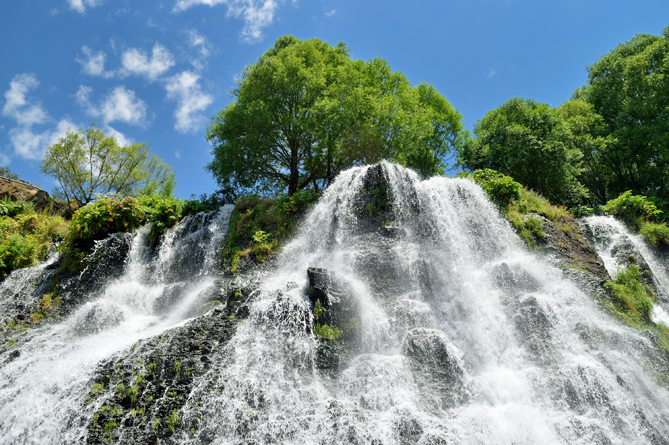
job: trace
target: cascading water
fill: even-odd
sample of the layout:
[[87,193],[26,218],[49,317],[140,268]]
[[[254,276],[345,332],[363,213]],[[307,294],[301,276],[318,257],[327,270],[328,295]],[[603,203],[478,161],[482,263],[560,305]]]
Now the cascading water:
[[[191,436],[183,434],[175,442],[233,444],[298,443],[313,444],[363,443],[368,444],[665,444],[669,435],[669,394],[666,381],[667,359],[643,334],[626,327],[601,310],[600,305],[557,269],[526,249],[480,189],[468,180],[436,178],[421,182],[413,173],[388,164],[345,171],[324,195],[303,224],[297,237],[284,248],[277,271],[265,280],[259,295],[252,304],[250,318],[239,326],[236,335],[219,353],[214,367],[205,375],[181,414],[185,422],[202,421],[205,425]],[[337,279],[355,308],[353,339],[337,342],[315,341],[311,303],[305,293],[306,270],[310,267],[325,269]],[[388,195],[393,212],[371,217],[380,209],[364,199],[378,193]],[[323,355],[335,350],[340,366],[323,365]],[[376,175],[386,177],[384,182],[369,181]]]
[[[86,432],[81,424],[73,424],[66,420],[78,417],[88,393],[87,383],[99,362],[145,338],[157,335],[181,323],[214,288],[217,250],[226,235],[233,206],[225,206],[215,213],[192,215],[167,232],[156,256],[150,247],[148,226],[140,229],[132,241],[122,275],[104,285],[100,291],[86,294],[81,305],[61,321],[40,326],[18,335],[22,347],[9,357],[0,355],[0,444],[57,444],[82,442]],[[0,301],[6,307],[14,300],[28,296],[24,288],[39,287],[48,263],[32,270],[16,270],[0,287]],[[93,255],[114,255],[114,252],[98,250]]]
[[648,269],[651,273],[652,281],[659,300],[654,306],[651,317],[654,322],[669,326],[669,266],[669,262],[659,254],[649,248],[642,236],[631,233],[625,225],[611,216],[593,216],[583,220],[582,224],[588,237],[602,259],[610,275],[614,278],[620,269],[626,267],[630,262],[630,255],[634,257],[634,261],[640,264],[643,269]]
[[[235,321],[237,331],[206,356],[207,371],[195,377],[183,405],[142,421],[142,428],[171,428],[162,436],[167,443],[220,444],[669,444],[669,360],[647,336],[618,322],[562,271],[527,249],[477,185],[463,179],[433,178],[423,182],[411,171],[385,164],[343,171],[310,212],[295,237],[284,248],[274,269],[250,295],[248,318]],[[200,292],[197,284],[182,285],[192,273],[171,267],[193,241],[184,236],[182,250],[167,237],[158,259],[150,262],[137,236],[126,275],[106,287],[92,304],[117,306],[119,310],[100,309],[100,317],[82,307],[60,323],[33,332],[16,359],[0,366],[0,443],[82,443],[93,413],[67,413],[71,410],[85,411],[89,374],[95,363],[133,344],[138,339],[160,334],[158,342],[141,344],[140,349],[161,343],[163,332],[187,316],[198,297],[189,298],[188,291]],[[210,349],[203,333],[178,351]],[[86,316],[97,321],[90,325],[96,332],[72,336]],[[129,428],[141,422],[129,410],[121,422]],[[335,324],[342,336],[337,340],[317,339],[313,332],[332,337]],[[314,298],[327,298],[325,313],[315,311]],[[122,432],[115,436],[121,443],[136,443],[133,435]],[[139,282],[145,288],[137,293],[124,283]],[[233,306],[218,321],[238,316]],[[62,419],[83,419],[80,423],[63,424]],[[178,370],[167,375],[176,386]],[[211,274],[198,279],[213,282]],[[209,264],[205,254],[198,264]]]

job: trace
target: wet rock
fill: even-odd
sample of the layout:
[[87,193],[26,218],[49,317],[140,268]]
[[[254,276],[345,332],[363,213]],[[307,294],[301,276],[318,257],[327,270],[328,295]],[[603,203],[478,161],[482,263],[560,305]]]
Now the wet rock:
[[469,398],[469,392],[466,386],[467,374],[458,355],[457,349],[449,343],[442,331],[432,329],[418,328],[409,332],[405,338],[403,345],[403,352],[408,359],[417,384],[422,388],[421,394],[425,397],[433,399],[427,403],[436,403],[439,409],[446,409],[462,403]]
[[95,305],[90,309],[74,324],[73,330],[76,335],[87,335],[99,332],[119,325],[124,319],[124,314],[118,307],[112,306],[103,307],[99,305]]
[[125,444],[179,443],[178,437],[194,434],[199,429],[199,424],[184,424],[180,410],[186,403],[195,387],[197,378],[201,376],[209,369],[212,359],[234,335],[238,321],[230,318],[223,308],[216,308],[206,315],[196,319],[183,326],[169,330],[157,337],[139,342],[129,350],[100,364],[94,376],[89,383],[90,392],[86,405],[82,407],[83,418],[70,420],[74,422],[84,422],[87,426],[85,444],[102,444],[111,442]]
[[541,220],[542,226],[542,230],[546,236],[538,239],[538,243],[544,250],[557,256],[565,266],[577,268],[594,275],[600,279],[605,280],[610,279],[603,262],[597,253],[587,240],[581,233],[580,227],[576,220],[570,217],[557,217],[557,224],[544,217],[539,215],[533,215]]
[[335,276],[325,269],[319,268],[308,268],[307,273],[307,288],[306,293],[314,306],[318,300],[325,310],[323,318],[318,320],[320,323],[324,323],[334,327],[343,327],[358,317],[358,302],[354,297],[352,292],[342,280],[338,280]]
[[552,361],[553,357],[553,349],[551,343],[551,332],[553,328],[553,324],[548,316],[535,297],[530,295],[515,302],[513,319],[516,329],[518,339],[525,347],[535,360],[542,363],[546,363]]
[[511,293],[526,292],[536,292],[540,287],[540,283],[524,269],[505,263],[501,263],[500,265],[494,267],[492,275],[494,283],[501,289]]

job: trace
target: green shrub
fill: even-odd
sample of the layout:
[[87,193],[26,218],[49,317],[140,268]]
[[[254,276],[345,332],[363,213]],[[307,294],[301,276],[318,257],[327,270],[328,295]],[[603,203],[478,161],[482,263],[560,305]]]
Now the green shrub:
[[626,192],[614,199],[607,202],[601,209],[602,211],[621,218],[632,224],[638,229],[642,222],[653,218],[661,214],[661,210],[658,210],[655,204],[644,196],[638,195],[632,195],[630,190]]
[[8,197],[4,197],[0,202],[0,216],[7,216],[12,217],[29,209],[32,209],[32,213],[34,213],[34,209],[31,204],[24,201],[11,201]]
[[638,321],[649,322],[653,304],[657,297],[649,286],[643,283],[641,269],[635,264],[630,264],[628,268],[619,272],[614,281],[609,281],[605,283],[605,288],[609,290],[613,295],[619,308],[630,314],[633,319],[637,319]]
[[504,208],[511,204],[512,201],[520,198],[520,190],[523,188],[521,184],[513,180],[513,178],[509,177],[490,169],[475,170],[470,176],[488,195],[493,202],[501,208]]
[[16,214],[12,217],[6,216],[0,216],[0,279],[4,278],[15,269],[34,266],[45,258],[51,242],[58,241],[62,239],[66,232],[67,224],[62,217],[49,215],[45,213],[36,214],[32,205],[22,207],[21,212]]
[[146,218],[146,222],[150,222],[152,225],[151,238],[157,238],[164,234],[166,230],[172,227],[185,216],[184,211],[184,201],[178,198],[172,197],[150,196],[152,197],[142,197],[138,199],[142,210]]
[[338,340],[342,334],[342,330],[336,327],[332,327],[326,324],[316,324],[314,327],[314,334],[320,339]]
[[641,223],[640,234],[652,245],[656,247],[661,243],[669,246],[669,227],[664,223],[657,223],[644,222]]
[[575,218],[582,218],[592,216],[595,214],[595,209],[582,205],[578,205],[580,206],[575,206],[570,209],[573,214]]
[[110,234],[118,232],[126,232],[139,226],[143,223],[145,218],[144,209],[142,209],[138,200],[130,197],[122,198],[113,196],[100,199],[81,208],[75,212],[70,223],[66,240],[71,243],[77,240],[98,240],[103,239]]

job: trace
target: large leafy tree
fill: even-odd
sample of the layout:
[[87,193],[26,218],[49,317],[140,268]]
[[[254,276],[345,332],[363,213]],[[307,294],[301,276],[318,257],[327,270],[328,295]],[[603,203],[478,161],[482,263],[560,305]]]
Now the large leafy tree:
[[128,146],[120,146],[114,137],[106,135],[93,124],[88,129],[70,130],[54,144],[47,146],[46,153],[40,164],[41,172],[56,179],[61,186],[54,191],[55,196],[65,199],[70,204],[75,200],[85,204],[95,199],[97,194],[113,193],[128,196],[151,194],[171,195],[176,180],[170,166],[166,164],[157,155],[150,153],[148,143],[135,143]]
[[580,202],[589,195],[578,179],[582,172],[582,154],[574,144],[573,137],[560,112],[546,104],[520,98],[513,98],[485,115],[474,127],[475,139],[471,140],[461,148],[459,158],[461,164],[469,170],[492,169],[514,178],[521,183],[555,202],[575,203]]
[[588,83],[574,93],[574,97],[582,99],[593,105],[596,112],[602,116],[605,127],[605,134],[611,136],[611,144],[602,155],[602,162],[610,176],[607,185],[607,197],[612,198],[627,190],[632,190],[636,193],[653,196],[661,202],[669,203],[669,26],[661,36],[640,34],[620,45],[588,67]]
[[212,143],[214,158],[207,167],[224,189],[237,191],[260,190],[277,192],[286,190],[290,194],[307,187],[319,188],[327,185],[339,171],[350,166],[386,159],[394,160],[419,169],[425,175],[436,174],[443,170],[447,151],[462,141],[461,117],[432,86],[423,84],[414,88],[401,73],[393,72],[385,61],[376,58],[368,62],[351,60],[346,46],[342,43],[334,47],[317,39],[301,41],[291,36],[283,36],[254,64],[246,68],[232,93],[235,100],[213,117],[207,132],[207,140]]

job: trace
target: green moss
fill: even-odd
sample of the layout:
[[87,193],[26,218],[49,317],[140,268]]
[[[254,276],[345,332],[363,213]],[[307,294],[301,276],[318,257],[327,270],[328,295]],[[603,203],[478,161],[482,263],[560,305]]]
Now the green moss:
[[151,373],[151,374],[155,374],[157,367],[157,363],[155,362],[151,362],[147,367],[147,371]]
[[174,363],[175,378],[178,378],[181,369],[181,365],[179,360],[175,360]]
[[166,424],[169,429],[172,433],[174,433],[176,424],[177,424],[179,420],[176,409],[174,409],[169,417],[166,422]]
[[316,324],[314,327],[314,334],[320,339],[338,340],[341,336],[343,332],[340,328],[330,326],[326,324]]
[[105,389],[104,384],[100,383],[97,383],[92,386],[90,392],[95,395],[96,395],[105,391]]

